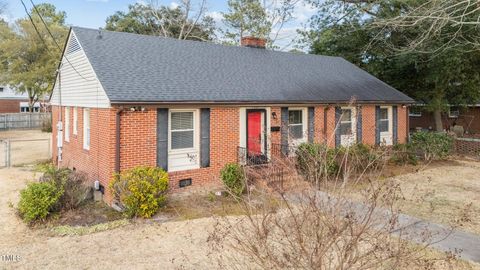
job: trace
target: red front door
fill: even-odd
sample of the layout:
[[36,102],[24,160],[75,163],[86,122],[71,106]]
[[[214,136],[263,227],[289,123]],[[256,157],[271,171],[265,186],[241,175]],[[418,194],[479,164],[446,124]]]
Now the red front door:
[[247,144],[248,154],[253,155],[258,155],[262,154],[262,122],[261,124],[262,113],[258,111],[248,112],[247,115]]

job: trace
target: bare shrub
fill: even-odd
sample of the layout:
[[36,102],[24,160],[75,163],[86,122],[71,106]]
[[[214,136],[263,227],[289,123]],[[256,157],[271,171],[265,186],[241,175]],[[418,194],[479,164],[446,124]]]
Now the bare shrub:
[[[451,256],[441,260],[431,254],[429,248],[433,242],[435,234],[426,228],[421,231],[408,229],[410,225],[401,220],[396,204],[403,197],[398,185],[392,181],[377,181],[386,160],[387,151],[375,150],[377,155],[375,159],[367,159],[366,166],[361,168],[348,166],[349,162],[356,163],[348,152],[336,156],[339,160],[339,171],[326,179],[324,174],[315,174],[316,180],[307,182],[304,175],[292,174],[287,177],[291,186],[302,186],[302,190],[277,189],[277,208],[268,207],[257,199],[253,200],[248,192],[238,203],[244,208],[245,215],[238,217],[219,217],[209,239],[213,252],[222,251],[218,262],[221,267],[229,269],[257,268],[262,269],[399,269],[430,268],[440,265],[446,268],[450,263]],[[263,183],[275,182],[275,165],[278,161],[272,160],[272,164],[263,168],[261,175]],[[353,197],[345,183],[361,183],[365,186],[360,195]],[[285,159],[280,163],[286,171],[295,171],[297,165],[294,159]],[[328,168],[327,164],[319,164],[324,168]],[[321,191],[326,189],[329,193]]]

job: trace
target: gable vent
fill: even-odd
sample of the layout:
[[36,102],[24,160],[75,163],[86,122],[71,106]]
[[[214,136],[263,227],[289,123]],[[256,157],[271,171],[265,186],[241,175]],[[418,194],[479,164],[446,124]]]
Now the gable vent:
[[72,35],[69,42],[66,52],[67,55],[72,54],[81,50],[81,49],[80,45],[78,41],[74,35]]

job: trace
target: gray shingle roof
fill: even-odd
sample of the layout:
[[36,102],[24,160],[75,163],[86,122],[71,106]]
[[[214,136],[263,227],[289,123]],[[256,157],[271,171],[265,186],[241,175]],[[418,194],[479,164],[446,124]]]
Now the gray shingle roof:
[[297,103],[310,102],[314,103],[347,102],[354,96],[360,102],[372,102],[411,103],[412,99],[352,64],[342,58],[288,53],[252,48],[225,46],[205,42],[189,41],[181,41],[174,39],[117,32],[101,31],[101,39],[97,30],[74,27],[72,29],[84,50],[109,98],[112,103],[133,102],[214,102]]

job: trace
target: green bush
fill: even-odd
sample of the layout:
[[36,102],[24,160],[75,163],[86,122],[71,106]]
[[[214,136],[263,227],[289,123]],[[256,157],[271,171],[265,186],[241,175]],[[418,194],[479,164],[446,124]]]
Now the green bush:
[[63,194],[59,201],[58,206],[59,210],[68,209],[66,210],[74,209],[81,205],[87,198],[92,189],[87,184],[87,176],[83,173],[73,171],[67,168],[58,168],[51,163],[45,164],[39,166],[38,170],[44,173],[40,179],[41,182],[51,182],[56,186],[58,190],[63,190]]
[[166,195],[168,188],[168,173],[159,168],[147,167],[140,166],[123,172],[115,176],[113,181],[111,182],[110,187],[115,197],[125,208],[125,213],[130,217],[141,217],[148,218],[154,215],[158,210],[166,201]]
[[357,173],[376,170],[381,163],[381,153],[378,152],[377,149],[367,145],[359,143],[360,144],[355,144],[348,147],[342,147],[338,148],[337,160],[343,169],[343,171],[347,171]]
[[244,191],[246,186],[245,183],[245,175],[243,170],[241,166],[235,163],[229,163],[224,166],[220,173],[221,174],[221,178],[225,186],[232,194],[236,196],[240,196]]
[[450,153],[452,149],[453,143],[453,138],[448,135],[444,133],[424,132],[417,132],[412,134],[410,143],[412,148],[419,152],[423,157],[424,160],[428,161],[432,160],[445,159]]
[[415,149],[414,150],[412,144],[397,144],[393,146],[393,151],[389,160],[397,165],[403,165],[407,164],[416,165],[418,164],[418,160]]
[[307,181],[318,183],[321,179],[328,178],[337,174],[339,170],[339,167],[336,158],[337,153],[336,149],[330,148],[323,144],[313,143],[303,143],[299,145],[296,151],[297,163],[297,169],[301,175],[305,177]]
[[54,183],[50,182],[35,182],[27,185],[27,187],[20,192],[20,200],[18,206],[18,210],[24,221],[30,223],[37,220],[44,220],[50,213],[54,212],[56,206],[63,193],[63,190],[59,189]]

